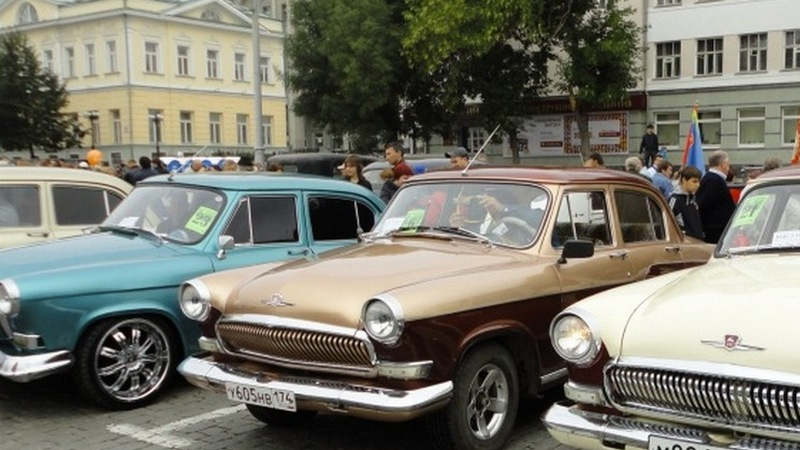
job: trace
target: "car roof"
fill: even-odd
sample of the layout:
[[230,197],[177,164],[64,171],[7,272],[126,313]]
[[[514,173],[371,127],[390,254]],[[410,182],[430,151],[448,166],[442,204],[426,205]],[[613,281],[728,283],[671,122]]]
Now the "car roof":
[[457,180],[469,179],[488,180],[510,180],[559,184],[583,184],[620,182],[637,184],[652,187],[652,183],[638,175],[619,170],[607,169],[596,169],[576,167],[490,167],[481,166],[469,169],[465,174],[463,170],[451,170],[427,172],[410,178],[408,182],[417,181],[424,181],[452,179]]
[[363,194],[368,191],[371,196],[372,192],[359,185],[342,180],[329,177],[307,174],[284,172],[211,172],[209,173],[181,173],[153,176],[139,182],[138,186],[145,186],[151,184],[158,184],[171,183],[203,187],[213,187],[223,189],[240,191],[269,189],[274,190],[290,190],[301,189],[324,190]]
[[800,177],[800,166],[796,165],[789,165],[791,166],[786,166],[767,171],[762,173],[751,181],[759,182],[760,181],[765,181],[773,179],[780,179],[793,178]]
[[134,187],[118,177],[97,171],[72,168],[33,166],[29,167],[7,166],[5,167],[0,167],[0,180],[5,181],[56,181],[87,182],[114,187],[125,192],[131,191]]

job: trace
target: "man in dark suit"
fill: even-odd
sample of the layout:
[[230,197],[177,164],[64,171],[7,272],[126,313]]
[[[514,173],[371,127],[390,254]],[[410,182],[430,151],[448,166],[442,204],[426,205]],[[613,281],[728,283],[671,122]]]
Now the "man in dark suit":
[[717,243],[733,213],[735,208],[735,204],[728,188],[726,179],[730,166],[728,154],[724,151],[719,150],[712,153],[708,160],[709,170],[702,178],[696,196],[696,200],[699,210],[706,242]]

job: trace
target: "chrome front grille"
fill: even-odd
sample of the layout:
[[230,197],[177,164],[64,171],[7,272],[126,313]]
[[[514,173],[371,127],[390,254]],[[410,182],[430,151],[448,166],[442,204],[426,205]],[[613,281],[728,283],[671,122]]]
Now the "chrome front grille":
[[800,428],[800,386],[710,374],[685,372],[660,368],[616,366],[612,365],[606,368],[606,390],[612,402],[624,408],[652,411],[659,414],[703,420],[749,428],[764,428],[797,433]]
[[221,321],[217,326],[217,334],[224,348],[231,353],[237,353],[266,360],[281,365],[296,367],[327,368],[358,372],[372,371],[375,364],[371,345],[366,339],[340,334],[321,331],[273,326],[269,324],[252,323],[233,321]]

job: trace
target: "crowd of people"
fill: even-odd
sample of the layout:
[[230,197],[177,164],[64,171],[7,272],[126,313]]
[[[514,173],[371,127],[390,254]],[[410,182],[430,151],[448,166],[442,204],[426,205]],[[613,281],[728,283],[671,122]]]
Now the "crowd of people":
[[[624,170],[648,180],[659,190],[667,201],[681,228],[688,235],[714,244],[718,241],[735,208],[735,202],[729,191],[728,184],[732,179],[731,166],[728,154],[720,149],[710,154],[708,161],[708,169],[705,174],[695,167],[687,166],[675,172],[664,147],[658,147],[658,138],[649,125],[641,143],[639,155],[625,159]],[[0,165],[70,167],[86,170],[95,170],[117,176],[134,185],[140,181],[155,175],[169,172],[161,159],[143,156],[136,160],[132,159],[122,166],[115,168],[105,161],[90,167],[86,161],[75,163],[60,159],[49,158],[38,161],[19,159],[12,161],[5,157],[0,158]],[[405,160],[405,149],[400,141],[393,141],[384,145],[384,157],[390,166],[380,174],[384,181],[379,196],[387,203],[414,172]],[[372,186],[363,174],[363,163],[358,155],[350,154],[338,168],[342,179],[359,185],[371,190]],[[260,167],[248,164],[248,159],[238,162],[228,159],[218,166],[207,167],[201,159],[195,159],[183,171],[189,173],[212,171],[258,171]],[[452,170],[462,170],[469,165],[470,153],[462,146],[444,154],[450,161]],[[602,153],[593,153],[584,161],[583,166],[589,168],[606,168]],[[782,162],[777,158],[771,157],[766,159],[760,173],[780,167]],[[272,172],[282,172],[284,167],[274,162],[265,169]]]

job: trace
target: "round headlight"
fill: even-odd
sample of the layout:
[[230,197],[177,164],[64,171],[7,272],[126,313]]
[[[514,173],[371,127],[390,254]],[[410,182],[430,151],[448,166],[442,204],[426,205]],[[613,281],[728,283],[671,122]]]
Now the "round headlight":
[[600,345],[599,336],[595,334],[591,326],[582,318],[572,314],[567,313],[559,316],[552,322],[550,333],[551,341],[557,353],[568,362],[578,365],[587,365],[594,361],[600,350]]
[[205,284],[198,280],[190,280],[181,286],[179,297],[179,303],[182,311],[190,319],[203,322],[208,316],[211,308],[210,301],[210,294]]
[[370,301],[366,304],[363,311],[362,318],[366,332],[374,339],[379,342],[386,344],[394,344],[399,338],[402,333],[404,322],[402,311],[397,301],[391,298],[378,298]]
[[12,317],[18,314],[20,309],[20,299],[18,287],[11,279],[6,279],[1,281],[0,282],[0,315]]

